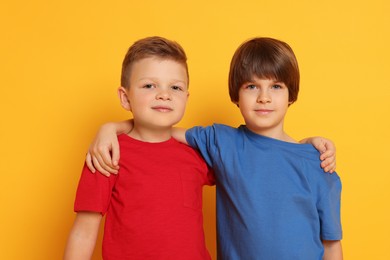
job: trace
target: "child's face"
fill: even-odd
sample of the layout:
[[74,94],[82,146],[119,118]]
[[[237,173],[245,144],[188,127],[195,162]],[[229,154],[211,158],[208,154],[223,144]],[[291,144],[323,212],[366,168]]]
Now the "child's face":
[[171,127],[180,121],[184,114],[187,100],[189,95],[188,88],[187,72],[184,66],[176,61],[160,59],[151,57],[140,60],[133,64],[130,77],[130,87],[127,92],[130,108],[133,114],[135,124],[139,127],[157,129]]
[[289,105],[289,94],[287,86],[282,82],[278,82],[274,80],[266,79],[261,79],[254,77],[253,81],[244,83],[239,90],[239,101],[235,104],[237,104],[248,128],[252,131],[259,134],[271,137],[276,138],[283,134],[283,128],[284,118]]

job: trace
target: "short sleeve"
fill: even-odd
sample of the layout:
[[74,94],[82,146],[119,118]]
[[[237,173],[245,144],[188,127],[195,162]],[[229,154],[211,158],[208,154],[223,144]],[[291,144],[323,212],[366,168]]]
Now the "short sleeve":
[[90,171],[86,165],[84,165],[77,189],[75,202],[74,205],[74,212],[84,211],[97,212],[104,214],[107,212],[110,201],[112,190],[115,184],[117,177],[116,175],[110,175],[110,177],[106,177],[99,172],[93,173]]
[[215,134],[214,127],[210,126],[206,127],[202,127],[198,126],[187,130],[186,133],[186,140],[190,146],[199,151],[208,165],[213,168],[213,163],[211,155],[214,149],[215,141]]
[[321,239],[326,240],[342,240],[342,230],[340,217],[341,197],[341,182],[339,178],[335,172],[334,174],[328,176],[331,181],[328,181],[328,188],[323,192],[318,201],[317,206],[320,218],[321,232]]

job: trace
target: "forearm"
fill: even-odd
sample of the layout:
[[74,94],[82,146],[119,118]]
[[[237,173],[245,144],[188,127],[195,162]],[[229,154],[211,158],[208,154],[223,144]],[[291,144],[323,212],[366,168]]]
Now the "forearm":
[[185,136],[187,129],[183,128],[175,127],[172,129],[172,137],[178,141],[185,144],[188,144]]
[[92,143],[87,154],[86,159],[86,163],[89,169],[93,172],[97,170],[101,173],[108,176],[112,173],[117,175],[119,167],[118,164],[120,155],[119,150],[119,144],[117,135],[122,134],[126,134],[130,132],[133,128],[133,119],[129,120],[118,122],[107,123],[101,126]]
[[324,255],[323,260],[342,260],[343,258],[342,250],[341,241],[323,241],[324,249]]
[[127,120],[118,122],[110,122],[103,125],[102,128],[110,129],[115,131],[117,135],[121,134],[128,133],[132,130],[133,126],[133,120],[131,119]]
[[94,249],[95,245],[95,241],[93,241],[87,237],[80,236],[80,234],[76,234],[74,233],[70,235],[70,236],[66,247],[64,256],[64,260],[84,260],[91,259]]
[[75,220],[74,224],[71,230],[65,250],[64,256],[64,260],[84,260],[91,259],[95,246],[98,234],[101,219],[101,215],[98,213],[78,213]]

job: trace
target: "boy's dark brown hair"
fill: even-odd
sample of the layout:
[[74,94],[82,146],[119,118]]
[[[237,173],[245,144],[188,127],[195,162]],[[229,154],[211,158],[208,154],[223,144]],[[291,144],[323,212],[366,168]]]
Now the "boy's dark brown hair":
[[286,43],[276,39],[264,37],[260,37],[251,39],[243,43],[236,51],[231,62],[229,76],[229,93],[232,102],[238,102],[239,98],[239,89],[244,83],[253,81],[253,77],[276,80],[282,82],[287,86],[289,93],[289,102],[293,103],[297,100],[299,89],[300,74],[297,61],[293,51],[290,46]]
[[121,84],[122,87],[129,88],[132,65],[136,62],[142,59],[147,58],[154,57],[160,59],[167,59],[175,61],[181,63],[185,67],[187,74],[187,79],[189,79],[188,67],[187,62],[187,58],[184,50],[179,44],[175,42],[162,37],[157,36],[153,36],[138,40],[129,48],[122,63]]

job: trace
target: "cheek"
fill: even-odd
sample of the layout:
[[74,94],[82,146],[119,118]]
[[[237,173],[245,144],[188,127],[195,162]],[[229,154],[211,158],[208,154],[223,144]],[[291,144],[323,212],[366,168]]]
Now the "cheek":
[[182,110],[182,112],[183,114],[186,108],[187,100],[185,99],[186,100],[181,100],[178,105],[180,110]]
[[250,113],[252,109],[249,107],[248,102],[243,102],[243,100],[241,100],[241,101],[237,103],[239,109],[241,114],[245,120],[249,117],[250,117]]
[[286,111],[287,111],[289,107],[289,102],[287,97],[286,99],[284,98],[280,100],[279,101],[278,106],[281,110]]
[[177,94],[174,98],[175,99],[177,104],[181,106],[185,106],[188,100],[188,96],[182,93],[181,94]]
[[239,106],[241,110],[245,110],[250,108],[253,104],[256,104],[256,97],[253,95],[240,95],[239,100],[237,103]]
[[149,107],[150,103],[149,99],[148,99],[143,96],[138,96],[136,97],[135,97],[130,100],[130,104],[132,112],[135,112],[142,111],[146,108]]

